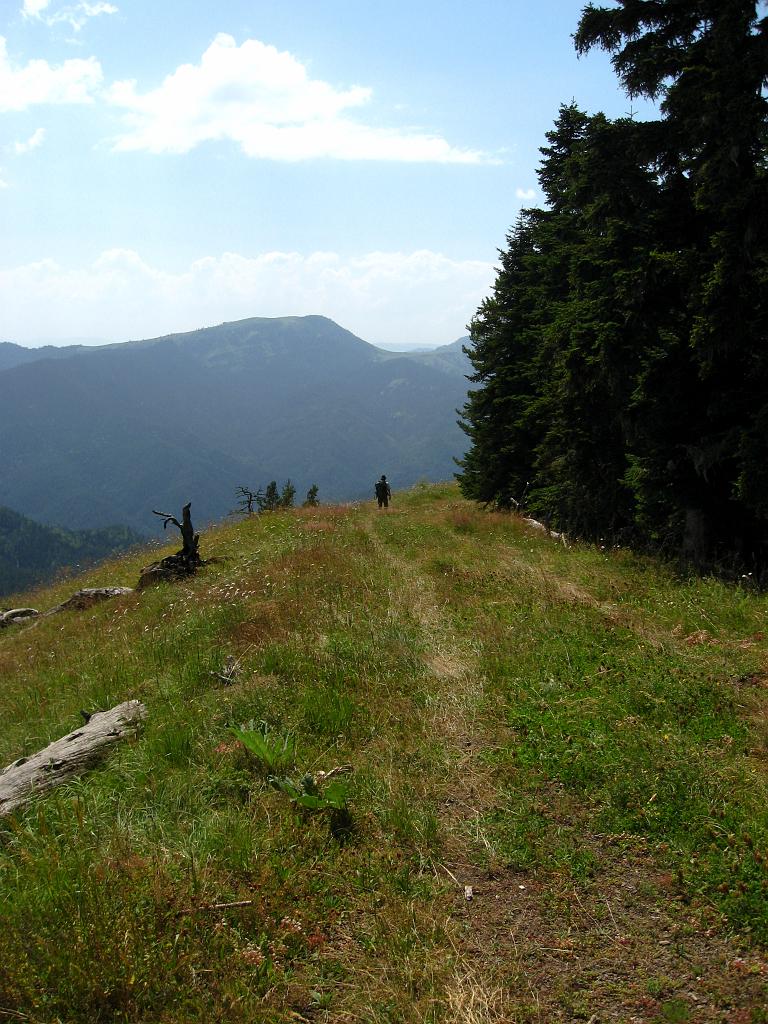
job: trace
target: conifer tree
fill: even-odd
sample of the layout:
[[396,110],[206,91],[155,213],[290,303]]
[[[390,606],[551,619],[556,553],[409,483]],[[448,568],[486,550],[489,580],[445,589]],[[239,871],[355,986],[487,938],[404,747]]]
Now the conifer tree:
[[470,438],[471,446],[460,464],[462,472],[458,475],[464,495],[479,501],[507,508],[522,503],[531,479],[534,447],[538,436],[535,405],[539,392],[536,370],[537,319],[535,315],[533,293],[537,277],[535,241],[541,211],[523,211],[508,239],[508,249],[500,254],[501,266],[491,297],[484,301],[470,327],[471,346],[465,349],[475,371],[469,380],[480,387],[470,390],[460,425]]
[[280,493],[279,502],[279,507],[284,509],[293,508],[296,491],[296,489],[289,478],[284,485]]
[[[675,338],[665,337],[667,360],[652,355],[639,389],[640,402],[646,404],[648,429],[637,455],[638,499],[643,508],[661,504],[654,490],[674,499],[654,528],[691,544],[684,527],[694,525],[701,542],[755,552],[768,521],[768,363],[766,356],[766,293],[768,250],[766,239],[766,84],[768,80],[768,19],[758,19],[756,0],[691,0],[684,4],[667,0],[652,4],[623,0],[616,9],[587,6],[575,37],[579,53],[597,45],[609,51],[626,91],[659,100],[662,117],[656,125],[653,159],[663,187],[686,216],[687,224],[677,215],[678,234],[667,242],[677,256],[675,270],[680,289]],[[686,407],[686,423],[678,423],[680,406]],[[667,401],[658,401],[660,384]],[[659,443],[662,431],[668,443]]]
[[638,138],[632,121],[609,122],[603,115],[580,116],[580,133],[563,144],[563,131],[573,123],[573,108],[564,108],[543,152],[540,180],[554,212],[550,225],[558,227],[544,242],[557,256],[548,272],[563,276],[567,285],[541,340],[548,374],[540,399],[541,434],[536,450],[535,476],[528,502],[533,512],[569,532],[590,538],[629,530],[631,514],[625,483],[627,441],[632,427],[628,406],[633,389],[633,371],[644,334],[642,318],[637,315],[643,301],[648,245],[656,202],[654,181],[637,158]]
[[280,497],[276,481],[271,481],[268,485],[264,493],[259,502],[260,512],[270,511],[276,511],[280,506]]
[[494,290],[471,323],[469,355],[475,371],[462,425],[471,441],[459,478],[465,495],[507,507],[523,500],[539,516],[580,536],[621,535],[654,545],[716,557],[758,557],[768,526],[768,347],[766,343],[766,285],[768,281],[768,196],[766,192],[766,79],[768,71],[768,19],[758,20],[755,0],[616,0],[615,7],[586,6],[574,40],[581,54],[598,45],[608,51],[627,93],[657,99],[661,116],[645,122],[586,115],[572,105],[562,108],[545,148],[539,177],[548,208],[523,211],[508,240]]
[[308,490],[305,501],[303,503],[303,507],[315,507],[319,505],[318,493],[319,489],[317,484],[313,484]]

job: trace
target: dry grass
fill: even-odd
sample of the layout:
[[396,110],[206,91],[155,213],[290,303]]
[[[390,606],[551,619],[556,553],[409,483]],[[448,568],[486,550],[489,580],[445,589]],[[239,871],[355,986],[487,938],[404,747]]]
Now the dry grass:
[[461,964],[456,967],[454,975],[447,988],[446,997],[449,1019],[456,1024],[511,1024],[516,1019],[508,1015],[505,1007],[507,1001],[504,989],[500,987],[488,989],[488,978],[468,964]]

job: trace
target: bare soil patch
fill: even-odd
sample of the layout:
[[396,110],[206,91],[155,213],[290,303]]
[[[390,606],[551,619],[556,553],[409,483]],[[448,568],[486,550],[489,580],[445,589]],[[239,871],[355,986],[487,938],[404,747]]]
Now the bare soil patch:
[[458,886],[453,901],[452,918],[457,930],[457,946],[469,973],[487,992],[497,993],[486,1020],[540,1022],[582,1020],[640,1022],[665,1021],[728,1022],[732,1024],[764,1020],[768,1009],[768,959],[721,933],[704,906],[692,904],[673,876],[657,867],[653,853],[637,837],[591,837],[591,843],[600,867],[586,886],[553,874],[520,872],[503,868],[481,869],[469,859],[454,860],[447,866],[463,886],[471,886],[471,901]]

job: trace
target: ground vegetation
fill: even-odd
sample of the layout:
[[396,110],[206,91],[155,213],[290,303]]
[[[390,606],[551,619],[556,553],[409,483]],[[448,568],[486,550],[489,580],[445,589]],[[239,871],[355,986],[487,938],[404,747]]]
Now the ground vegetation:
[[[472,1024],[598,1021],[758,1024],[766,1020],[768,848],[768,657],[765,596],[711,579],[681,580],[656,561],[625,551],[561,543],[514,515],[483,511],[448,485],[400,493],[386,516],[370,504],[298,508],[281,515],[243,517],[205,533],[208,562],[196,575],[0,633],[0,763],[9,763],[72,731],[89,714],[135,698],[147,707],[143,732],[118,746],[104,765],[0,820],[0,1014],[41,1024],[346,1021]],[[131,584],[146,553],[90,570],[82,585]],[[17,603],[52,607],[72,590],[63,583],[47,591],[17,595]]]

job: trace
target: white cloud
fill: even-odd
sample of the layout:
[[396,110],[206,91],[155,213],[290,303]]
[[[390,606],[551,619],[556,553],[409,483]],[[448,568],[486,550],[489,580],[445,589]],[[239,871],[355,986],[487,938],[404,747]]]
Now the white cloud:
[[38,17],[42,11],[48,7],[50,0],[24,0],[21,12],[26,18],[34,17]]
[[407,344],[446,343],[458,337],[488,291],[494,278],[494,265],[481,261],[455,260],[428,250],[406,253],[374,252],[348,259],[328,251],[304,255],[293,252],[271,252],[250,257],[231,252],[201,259],[182,272],[172,273],[150,265],[132,250],[114,249],[102,253],[89,267],[67,268],[49,259],[0,271],[0,338],[25,342],[36,338],[103,337],[119,340],[157,336],[246,317],[323,314],[372,343]]
[[49,27],[61,23],[68,24],[75,32],[79,32],[85,25],[90,18],[105,14],[116,14],[119,10],[114,4],[100,0],[93,2],[82,1],[84,2],[62,8],[45,19]]
[[46,134],[45,129],[41,127],[36,130],[26,141],[18,141],[13,144],[13,150],[16,155],[22,155],[30,151],[39,147],[43,144]]
[[0,111],[20,111],[37,104],[64,104],[90,103],[103,78],[101,66],[96,58],[65,60],[60,66],[52,66],[42,59],[30,60],[24,67],[14,68],[8,57],[5,37],[0,36]]
[[10,187],[7,181],[5,181],[1,176],[0,178],[0,190],[2,190],[6,189]]
[[76,32],[81,30],[89,19],[104,14],[113,14],[118,13],[118,8],[113,4],[104,0],[83,0],[75,4],[67,5],[43,17],[43,12],[50,9],[50,0],[23,0],[21,12],[25,18],[36,18],[44,21],[49,27],[61,23],[67,24]]
[[252,38],[238,46],[231,35],[218,34],[197,65],[182,64],[155,89],[141,94],[134,80],[114,83],[107,94],[113,104],[125,109],[126,132],[114,143],[117,150],[184,153],[209,140],[232,140],[250,157],[292,161],[326,157],[354,160],[469,163],[491,162],[487,156],[475,150],[457,149],[441,137],[420,131],[375,127],[349,117],[348,111],[364,107],[371,99],[371,90],[360,85],[341,90],[322,80],[310,78],[304,65],[292,55]]
[[535,199],[537,194],[536,189],[530,188],[525,190],[518,187],[516,190],[516,198],[526,201],[531,201]]

